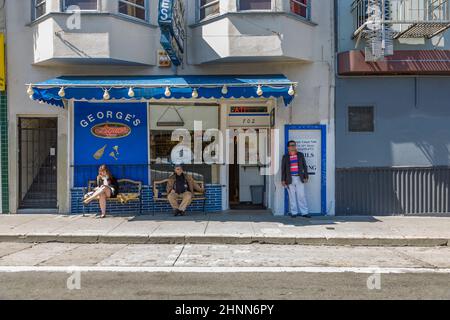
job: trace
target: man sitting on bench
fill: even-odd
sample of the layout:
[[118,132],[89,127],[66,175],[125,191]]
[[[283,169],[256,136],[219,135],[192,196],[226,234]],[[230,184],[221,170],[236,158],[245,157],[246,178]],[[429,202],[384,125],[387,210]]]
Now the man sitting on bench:
[[[167,187],[168,200],[173,208],[175,216],[184,216],[187,208],[191,204],[194,194],[196,188],[194,179],[189,175],[185,174],[181,165],[176,165],[174,169],[175,173],[168,178]],[[181,203],[179,206],[177,201],[181,199]]]

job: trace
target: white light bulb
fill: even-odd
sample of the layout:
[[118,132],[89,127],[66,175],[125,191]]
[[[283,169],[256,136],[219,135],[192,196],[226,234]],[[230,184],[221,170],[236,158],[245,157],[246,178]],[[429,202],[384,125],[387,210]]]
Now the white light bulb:
[[61,98],[65,97],[65,91],[64,87],[60,87],[62,88],[59,90],[58,94]]
[[34,91],[31,85],[30,84],[27,90],[27,94],[30,96],[32,96],[34,93]]
[[198,92],[196,88],[194,88],[192,94],[192,98],[198,98]]
[[258,96],[262,96],[263,95],[263,91],[261,85],[258,85],[257,94]]
[[165,91],[165,95],[166,97],[170,97],[171,96],[171,92],[169,87],[166,87]]
[[290,96],[294,96],[295,94],[295,90],[293,85],[291,85],[289,89],[288,93]]
[[105,89],[104,92],[103,98],[104,100],[108,100],[110,99],[110,95],[107,89]]
[[222,92],[223,95],[227,95],[228,93],[228,87],[225,85],[224,85],[221,92]]
[[130,87],[128,92],[128,96],[131,98],[133,98],[135,95],[135,93],[132,87]]

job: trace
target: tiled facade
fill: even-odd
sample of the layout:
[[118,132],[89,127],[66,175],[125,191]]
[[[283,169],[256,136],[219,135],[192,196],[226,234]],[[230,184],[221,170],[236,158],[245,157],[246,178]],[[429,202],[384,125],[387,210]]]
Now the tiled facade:
[[[142,214],[157,213],[171,213],[172,210],[168,202],[164,202],[160,201],[156,202],[153,201],[153,190],[148,186],[144,186],[142,190]],[[92,213],[100,213],[99,203],[94,201],[88,206],[84,207],[81,200],[83,197],[83,188],[75,188],[71,190],[71,214]],[[222,189],[221,185],[206,185],[206,195],[205,212],[217,212],[222,210]],[[121,204],[115,201],[109,201],[107,204],[107,212],[111,214],[123,214],[128,213],[137,214],[140,210],[140,203],[137,201],[131,202],[127,204]],[[188,212],[203,212],[203,200],[196,200],[188,207]]]
[[0,183],[2,202],[1,213],[9,213],[9,198],[8,175],[8,124],[7,101],[7,97],[5,92],[0,92]]

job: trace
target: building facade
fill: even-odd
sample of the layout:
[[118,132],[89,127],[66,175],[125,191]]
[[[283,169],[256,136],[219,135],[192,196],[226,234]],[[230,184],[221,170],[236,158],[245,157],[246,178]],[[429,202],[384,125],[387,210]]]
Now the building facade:
[[[205,135],[216,128],[223,137],[232,137],[225,148],[239,154],[240,145],[245,163],[230,163],[223,159],[189,165],[192,158],[182,152],[186,169],[206,184],[206,211],[264,208],[279,216],[287,213],[286,193],[280,182],[280,171],[276,164],[285,150],[286,140],[294,139],[307,154],[313,182],[307,188],[313,214],[334,214],[334,81],[334,6],[331,1],[289,0],[239,0],[192,1],[56,0],[14,1],[6,0],[8,39],[15,39],[8,44],[8,72],[9,158],[9,209],[11,213],[33,211],[80,213],[87,209],[80,204],[84,189],[95,176],[98,164],[107,163],[118,178],[129,178],[143,183],[141,210],[145,212],[168,211],[167,203],[155,203],[154,182],[166,178],[170,171],[177,142],[171,141],[173,130],[185,129],[194,141],[199,131],[203,138],[199,144],[192,143],[194,151],[208,148]],[[134,205],[110,204],[111,212],[136,211]],[[252,144],[258,144],[256,163],[250,161]],[[261,161],[263,153],[272,156],[270,163]],[[235,138],[237,134],[250,135],[248,139]],[[194,204],[193,209],[201,209],[201,204]],[[260,174],[265,169],[272,174]]]
[[8,171],[8,115],[7,111],[6,76],[6,57],[5,53],[6,39],[6,24],[5,1],[0,1],[0,188],[1,192],[0,201],[0,212],[5,213],[9,212]]
[[408,0],[402,1],[372,0],[337,0],[337,41],[338,61],[336,91],[336,197],[338,214],[436,214],[449,212],[450,154],[450,111],[448,107],[450,79],[450,33],[446,30],[450,27],[449,1]]

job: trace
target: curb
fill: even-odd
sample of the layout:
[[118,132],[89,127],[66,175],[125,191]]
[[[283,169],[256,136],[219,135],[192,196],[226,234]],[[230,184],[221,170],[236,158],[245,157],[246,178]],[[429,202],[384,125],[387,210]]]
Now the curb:
[[247,236],[184,236],[180,235],[166,236],[132,235],[62,235],[40,234],[32,234],[28,235],[0,235],[0,242],[45,243],[72,243],[91,244],[95,243],[116,244],[226,244],[230,245],[237,244],[241,245],[256,244],[283,245],[326,246],[398,246],[425,247],[450,246],[450,239],[438,238],[354,238],[294,237],[269,237],[259,236],[255,237]]

